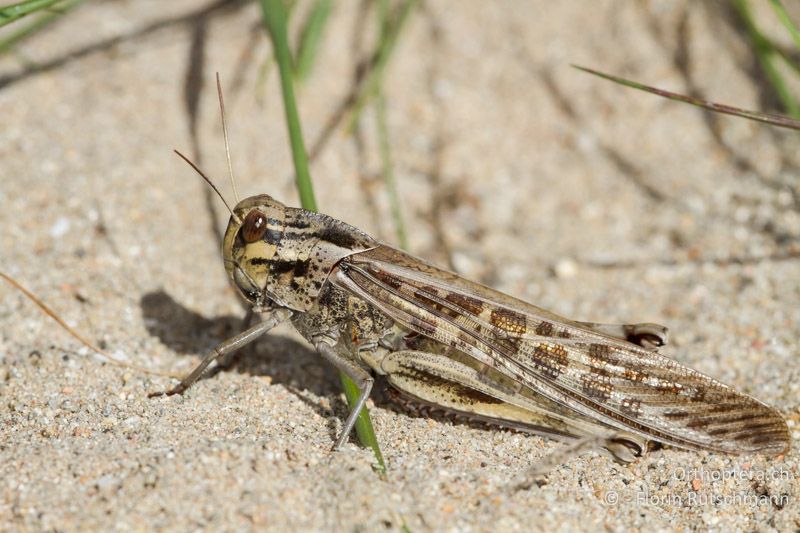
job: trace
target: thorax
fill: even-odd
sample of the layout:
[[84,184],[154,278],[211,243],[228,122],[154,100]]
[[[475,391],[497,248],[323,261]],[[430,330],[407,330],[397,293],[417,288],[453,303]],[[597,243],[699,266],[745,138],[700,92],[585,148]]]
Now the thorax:
[[[324,337],[351,349],[353,353],[360,353],[365,355],[369,352],[383,351],[395,336],[402,333],[395,328],[394,321],[369,303],[327,282],[322,289],[314,305],[306,312],[296,313],[292,320],[294,327],[312,344]],[[364,358],[370,366],[374,365],[366,359],[375,357],[378,353],[373,353]]]

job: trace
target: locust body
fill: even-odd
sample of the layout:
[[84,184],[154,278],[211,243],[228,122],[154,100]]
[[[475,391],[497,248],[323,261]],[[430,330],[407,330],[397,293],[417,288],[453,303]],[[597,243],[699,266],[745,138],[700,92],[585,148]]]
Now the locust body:
[[377,241],[359,229],[325,215],[285,206],[265,194],[244,199],[233,210],[223,243],[224,264],[233,283],[256,312],[266,317],[262,322],[219,346],[188,376],[167,394],[180,393],[200,377],[208,364],[255,339],[282,321],[289,320],[325,359],[352,378],[362,392],[334,446],[338,448],[348,438],[358,414],[370,394],[375,373],[383,376],[407,400],[490,423],[565,439],[594,439],[623,461],[631,461],[655,443],[735,454],[744,453],[782,454],[791,444],[785,420],[775,409],[658,353],[657,349],[666,342],[666,328],[653,324],[607,325],[573,321],[462,278]]

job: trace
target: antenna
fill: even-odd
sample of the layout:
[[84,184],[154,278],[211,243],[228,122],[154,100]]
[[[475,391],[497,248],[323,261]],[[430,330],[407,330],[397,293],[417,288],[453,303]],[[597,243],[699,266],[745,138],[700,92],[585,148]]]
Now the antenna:
[[235,199],[238,205],[239,199],[236,188],[232,166],[226,120],[224,102],[219,73],[217,71],[216,75],[216,79],[221,116],[227,161],[229,169],[229,175]]
[[211,180],[191,161],[184,155],[176,149],[173,151],[180,157],[198,173],[207,183],[214,191],[218,196],[229,211],[232,217],[238,224],[242,224],[242,220],[235,214],[220,192]]

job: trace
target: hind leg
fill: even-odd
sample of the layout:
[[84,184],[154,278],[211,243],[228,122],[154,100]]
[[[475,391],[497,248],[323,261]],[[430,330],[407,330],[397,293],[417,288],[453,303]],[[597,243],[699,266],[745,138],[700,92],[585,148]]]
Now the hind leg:
[[659,324],[651,323],[623,324],[606,324],[587,322],[577,322],[582,326],[597,332],[616,338],[630,342],[654,351],[668,343],[668,328]]

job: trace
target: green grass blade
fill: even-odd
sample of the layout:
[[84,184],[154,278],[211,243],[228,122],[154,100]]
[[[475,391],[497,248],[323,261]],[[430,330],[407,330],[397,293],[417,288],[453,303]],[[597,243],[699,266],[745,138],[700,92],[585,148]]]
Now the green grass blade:
[[408,240],[394,173],[386,114],[385,98],[381,87],[375,98],[376,114],[383,177],[387,190],[390,206],[391,215],[394,223],[398,243],[402,249],[408,250]]
[[[408,240],[394,173],[387,117],[384,87],[382,78],[377,78],[375,101],[375,108],[382,173],[389,201],[391,214],[394,224],[398,244],[403,249],[408,250]],[[379,42],[383,43],[388,40],[391,30],[391,22],[389,4],[389,0],[379,0],[378,5]]]
[[[264,23],[272,41],[275,59],[278,66],[287,122],[295,167],[297,185],[302,204],[305,209],[317,211],[317,206],[314,194],[302,132],[294,94],[292,60],[288,45],[287,28],[287,12],[281,0],[260,0]],[[355,427],[360,441],[363,445],[372,449],[381,471],[385,473],[386,467],[369,416],[368,410],[365,406],[359,415]],[[339,373],[349,405],[352,409],[358,397],[358,388],[346,375]]]
[[274,57],[270,55],[271,56],[265,58],[259,67],[256,75],[255,90],[256,100],[259,105],[263,105],[266,99],[267,85],[267,81],[274,65]]
[[295,72],[296,79],[301,83],[306,81],[311,71],[317,55],[326,23],[332,10],[332,0],[317,0],[307,17],[302,29],[296,55]]
[[280,75],[282,93],[296,175],[296,182],[302,205],[306,209],[314,211],[318,210],[313,190],[299,116],[297,109],[293,83],[293,77],[292,59],[288,44],[287,25],[287,13],[282,0],[260,0],[264,21],[273,44],[273,51]]
[[571,65],[575,68],[622,85],[654,94],[670,99],[691,104],[714,112],[731,115],[779,127],[796,130],[800,130],[800,121],[781,115],[752,111],[717,103],[664,90],[645,85],[578,65]]
[[419,0],[406,0],[400,7],[394,22],[383,34],[372,67],[369,71],[357,98],[352,108],[352,112],[346,130],[352,132],[366,104],[375,95],[383,77],[385,70],[396,44],[401,31]]
[[0,8],[0,27],[7,25],[28,15],[51,7],[64,0],[27,0],[27,1],[11,4]]
[[[358,416],[355,427],[357,435],[362,445],[372,450],[377,463],[377,470],[380,476],[385,477],[387,473],[387,467],[374,431],[366,404]],[[354,406],[358,400],[360,393],[358,388],[353,381],[344,374],[340,372],[339,377],[343,388],[350,408]]]
[[[61,16],[84,0],[67,0],[60,3],[52,9],[48,9],[44,12],[35,17],[32,21],[17,28],[0,40],[0,56],[8,52],[26,38],[55,21]],[[0,26],[7,23],[1,16],[0,18]]]
[[751,40],[754,51],[764,72],[788,114],[795,118],[800,118],[800,105],[793,95],[777,66],[777,61],[782,58],[775,45],[759,31],[752,16],[747,0],[733,0],[732,4],[737,11],[747,30]]
[[790,34],[796,46],[800,51],[800,31],[790,18],[780,0],[770,0],[774,11],[783,25],[784,25]]

